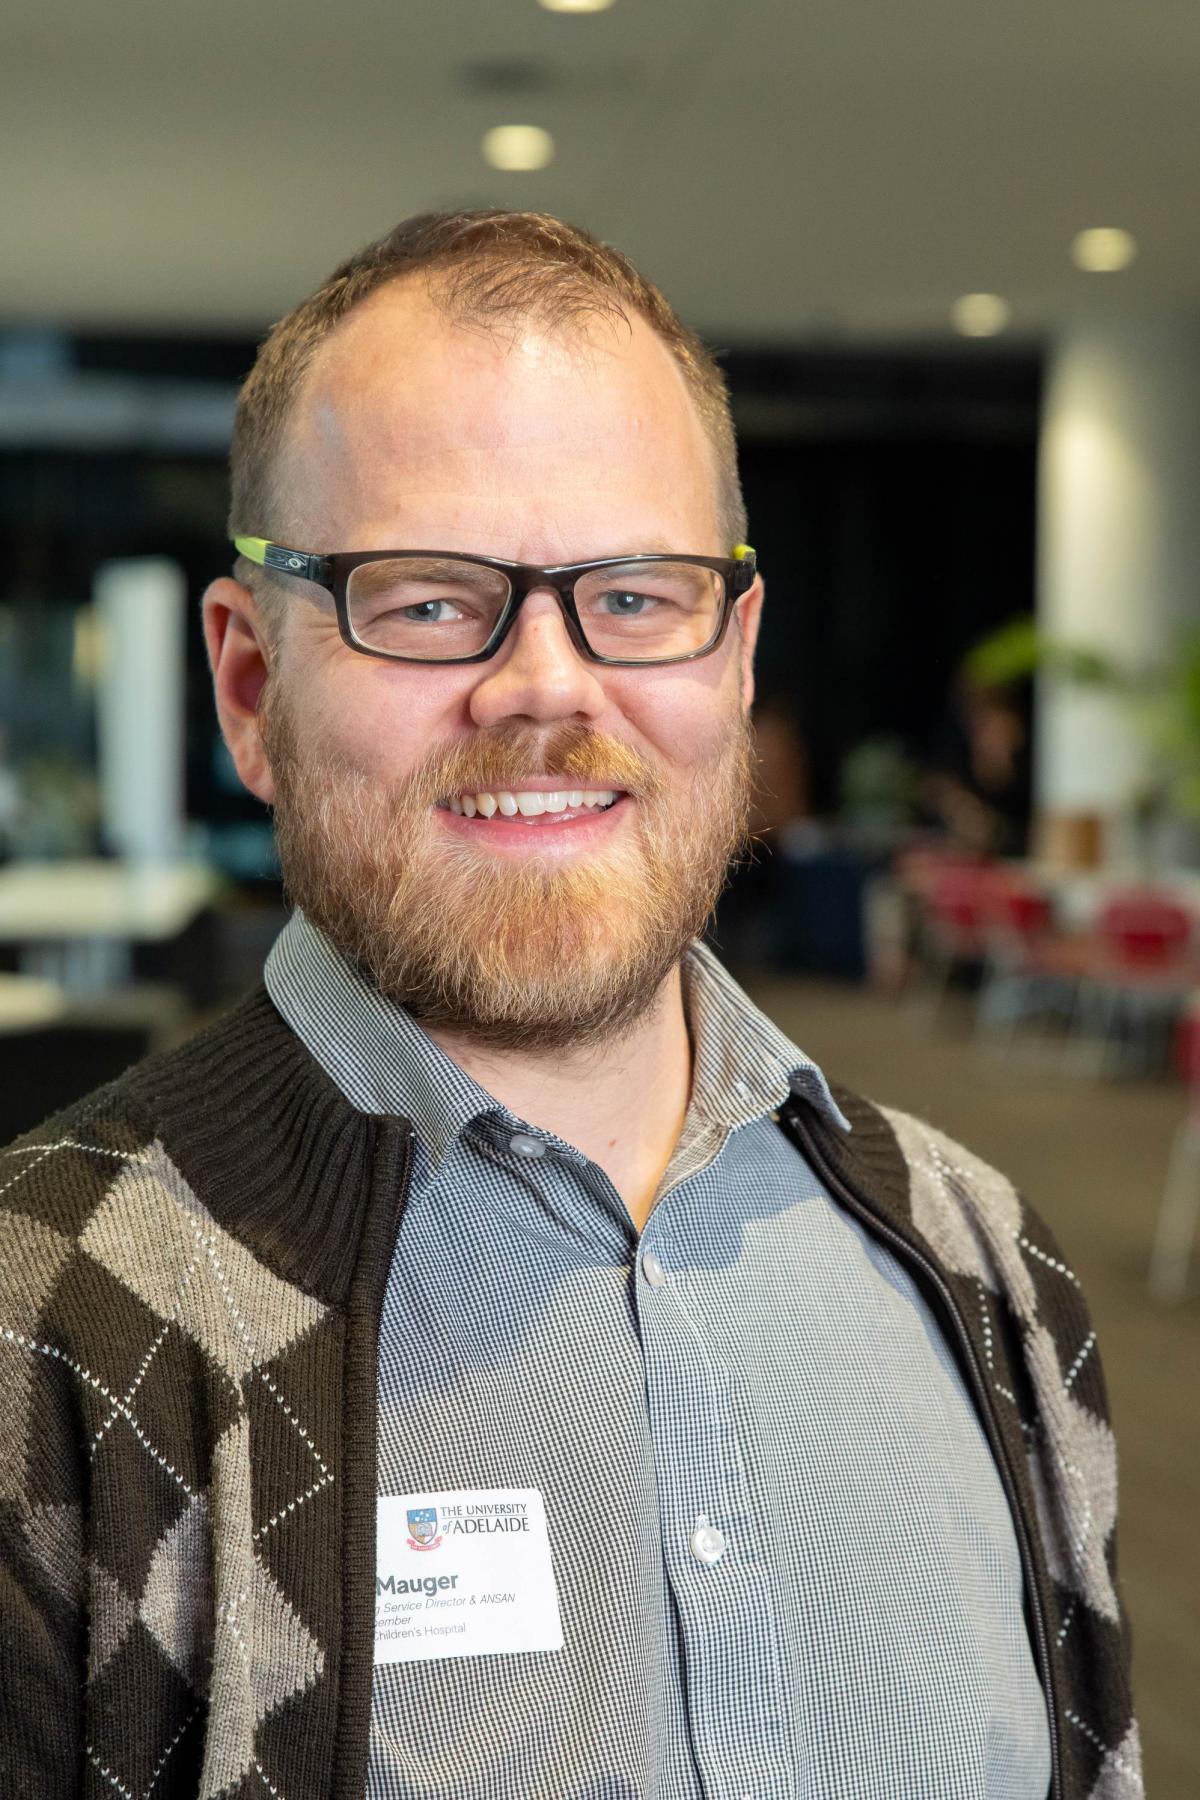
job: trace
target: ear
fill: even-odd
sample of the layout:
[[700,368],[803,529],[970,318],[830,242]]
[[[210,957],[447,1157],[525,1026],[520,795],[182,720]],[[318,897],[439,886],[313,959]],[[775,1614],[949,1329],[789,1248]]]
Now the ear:
[[243,784],[267,806],[274,802],[274,784],[259,730],[258,707],[272,662],[269,642],[254,595],[231,577],[223,577],[211,583],[203,598],[203,625],[222,734]]
[[759,574],[746,594],[736,602],[734,612],[739,634],[739,650],[741,661],[742,696],[744,708],[748,713],[753,703],[755,690],[753,663],[765,593],[763,577]]

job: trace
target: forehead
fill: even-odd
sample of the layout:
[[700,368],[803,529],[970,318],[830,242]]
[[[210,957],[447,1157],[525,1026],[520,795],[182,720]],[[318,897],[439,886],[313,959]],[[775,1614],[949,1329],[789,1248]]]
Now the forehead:
[[429,295],[423,282],[411,278],[380,289],[353,311],[321,345],[293,409],[282,467],[287,487],[314,525],[333,532],[347,550],[346,529],[370,535],[418,507],[452,515],[456,505],[488,514],[502,498],[507,515],[528,507],[628,507],[636,495],[646,511],[679,516],[675,529],[697,529],[694,515],[714,513],[715,475],[711,445],[681,370],[665,344],[642,318],[587,317],[565,328],[531,316],[490,325],[450,317]]

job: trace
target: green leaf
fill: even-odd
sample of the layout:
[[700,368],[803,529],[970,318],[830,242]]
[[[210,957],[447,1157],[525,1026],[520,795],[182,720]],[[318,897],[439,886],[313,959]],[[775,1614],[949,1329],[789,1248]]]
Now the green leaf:
[[1083,685],[1123,688],[1128,685],[1128,676],[1103,653],[1090,646],[1057,641],[1049,637],[1031,616],[1021,616],[1009,622],[974,647],[964,660],[963,671],[974,683],[985,688],[1004,687],[1038,673]]

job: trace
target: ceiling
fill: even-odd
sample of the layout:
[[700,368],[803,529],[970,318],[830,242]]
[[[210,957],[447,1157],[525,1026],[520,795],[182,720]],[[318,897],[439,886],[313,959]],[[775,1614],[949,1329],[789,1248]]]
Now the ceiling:
[[[550,15],[531,0],[286,0],[173,0],[5,0],[0,37],[0,323],[52,322],[94,329],[256,331],[318,282],[338,260],[412,211],[464,205],[530,205],[575,219],[629,252],[691,322],[723,343],[921,338],[946,333],[950,303],[965,291],[997,291],[1013,304],[1013,332],[1033,334],[1096,300],[1136,308],[1200,306],[1200,237],[1195,218],[1200,155],[1200,10],[1189,0],[683,0],[623,0],[593,16]],[[559,154],[546,171],[518,176],[488,171],[477,146],[489,125],[532,121],[553,131]],[[1141,255],[1122,275],[1083,275],[1069,261],[1069,241],[1081,227],[1116,224],[1136,234]]]

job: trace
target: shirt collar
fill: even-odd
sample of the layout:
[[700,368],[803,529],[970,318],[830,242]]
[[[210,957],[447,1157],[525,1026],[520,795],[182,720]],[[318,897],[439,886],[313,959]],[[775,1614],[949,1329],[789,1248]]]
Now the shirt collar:
[[[407,1116],[427,1147],[437,1168],[468,1124],[488,1114],[515,1132],[532,1130],[455,1063],[399,1004],[387,1000],[298,909],[279,935],[267,958],[263,978],[275,1007],[355,1107],[362,1112]],[[839,1129],[851,1130],[819,1067],[756,1007],[708,947],[697,940],[683,962],[684,999],[694,1056],[693,1089],[684,1139],[694,1137],[697,1128],[734,1130],[778,1109],[792,1093],[805,1097]]]
[[706,1122],[735,1129],[779,1108],[791,1094],[803,1097],[842,1131],[852,1129],[837,1104],[822,1069],[756,1006],[707,945],[697,939],[683,961],[684,999],[694,1057],[692,1108],[704,1114]]
[[264,967],[264,982],[277,1009],[349,1100],[360,1112],[406,1116],[427,1147],[437,1168],[467,1125],[484,1114],[498,1114],[516,1130],[522,1123],[442,1050],[402,1007],[388,1000],[350,963],[338,953],[322,932],[297,908],[274,943]]

